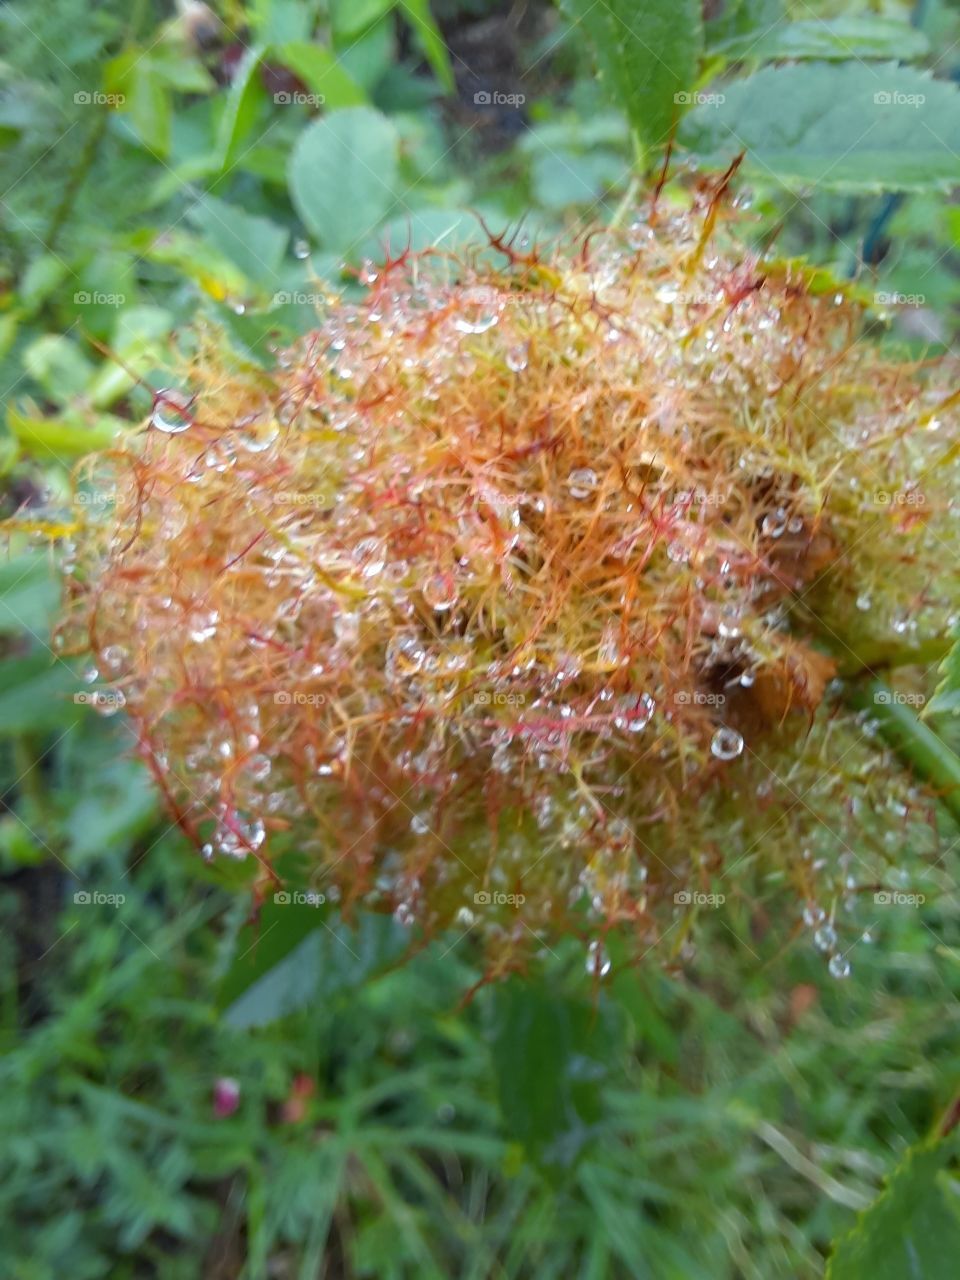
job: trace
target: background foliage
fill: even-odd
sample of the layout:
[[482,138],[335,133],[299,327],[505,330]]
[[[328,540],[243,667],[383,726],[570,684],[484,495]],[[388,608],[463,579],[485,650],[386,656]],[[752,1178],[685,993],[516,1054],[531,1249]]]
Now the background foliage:
[[[166,823],[120,718],[99,719],[73,697],[84,674],[55,656],[49,632],[58,594],[45,553],[20,539],[0,568],[0,1040],[0,1273],[22,1280],[71,1277],[645,1277],[662,1280],[823,1276],[841,1280],[953,1276],[958,1244],[954,1125],[960,1056],[954,830],[948,828],[925,911],[888,912],[848,983],[830,983],[792,920],[772,919],[759,897],[728,920],[705,920],[679,971],[617,969],[597,984],[577,947],[557,940],[530,975],[463,999],[480,977],[470,939],[445,938],[400,965],[403,940],[393,921],[366,920],[349,930],[330,907],[267,909],[255,928],[227,869],[201,866]],[[723,168],[741,150],[761,244],[776,230],[782,251],[807,257],[828,280],[855,278],[877,311],[876,338],[916,353],[949,350],[956,336],[960,213],[944,193],[960,184],[960,8],[952,3],[621,0],[512,5],[476,0],[223,0],[215,20],[197,4],[14,0],[2,7],[0,361],[7,425],[0,442],[5,514],[25,513],[47,529],[63,508],[71,463],[142,417],[188,324],[223,332],[239,359],[268,363],[272,347],[306,329],[325,290],[356,287],[349,270],[389,245],[457,244],[522,217],[529,236],[618,215],[675,136],[675,167]],[[956,739],[957,654],[930,709],[939,734]]]

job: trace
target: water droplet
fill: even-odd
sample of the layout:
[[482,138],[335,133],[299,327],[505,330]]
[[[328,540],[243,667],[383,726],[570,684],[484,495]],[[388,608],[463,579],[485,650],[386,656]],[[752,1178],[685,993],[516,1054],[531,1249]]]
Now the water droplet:
[[506,362],[508,369],[515,373],[523,372],[527,368],[528,362],[528,345],[524,343],[511,348],[507,353],[506,358]]
[[837,936],[836,931],[831,924],[825,924],[818,929],[814,936],[814,945],[819,951],[824,952],[832,951],[836,944],[837,940]]
[[668,543],[666,550],[667,557],[674,563],[687,563],[690,559],[690,550],[680,541],[675,540]]
[[394,911],[394,918],[398,924],[405,927],[409,927],[414,922],[415,916],[413,909],[408,903],[400,903]]
[[293,254],[298,259],[303,260],[309,257],[310,251],[310,246],[308,241],[302,237],[295,240],[293,247]]
[[739,678],[739,684],[745,688],[749,688],[753,686],[755,682],[755,673],[751,671],[744,671]]
[[105,667],[113,674],[118,674],[127,666],[129,656],[126,649],[117,645],[111,645],[104,649],[101,656]]
[[831,956],[828,965],[828,969],[831,976],[837,979],[844,979],[850,976],[851,970],[850,962],[842,955],[838,953]]
[[720,617],[717,623],[717,634],[722,638],[736,638],[740,636],[741,632],[739,624],[740,611],[733,606],[723,606],[720,612]]
[[809,927],[817,927],[822,924],[826,917],[825,910],[816,903],[810,902],[804,907],[803,916],[803,923]]
[[247,770],[252,780],[257,781],[263,781],[268,777],[272,769],[272,763],[269,757],[264,754],[257,754],[249,758],[247,765]]
[[198,643],[203,643],[216,635],[219,616],[217,611],[213,610],[206,613],[196,613],[192,616],[188,633],[191,639]]
[[717,758],[723,760],[731,760],[739,756],[744,748],[744,739],[738,732],[726,726],[722,726],[715,732],[711,741],[711,753]]
[[619,666],[622,660],[622,656],[619,643],[619,627],[612,623],[606,625],[603,631],[598,651],[598,660],[602,666]]
[[371,578],[382,572],[386,561],[386,547],[382,540],[371,537],[362,539],[355,547],[353,551],[353,559],[363,578]]
[[857,596],[855,603],[856,607],[859,611],[866,612],[870,610],[872,606],[872,597],[866,593],[862,593]]
[[265,419],[246,428],[238,434],[238,443],[249,452],[256,453],[264,452],[279,439],[280,425],[274,419]]
[[410,823],[410,828],[416,835],[424,835],[428,833],[430,829],[429,823],[426,817],[421,814],[415,814]]
[[580,500],[588,498],[597,487],[597,475],[591,468],[577,468],[570,472],[567,483],[570,494],[575,499]]
[[764,516],[761,525],[761,532],[765,537],[777,538],[781,537],[787,528],[787,519],[786,512],[782,507],[778,507],[774,512]]
[[166,388],[155,392],[150,421],[152,426],[167,434],[178,434],[187,430],[194,422],[191,411],[195,399],[173,388]]
[[423,646],[417,637],[410,633],[402,633],[392,637],[387,647],[385,658],[385,672],[387,679],[393,683],[405,680],[418,673],[423,667],[426,655]]
[[489,330],[498,323],[498,315],[493,312],[482,312],[470,308],[463,314],[456,316],[454,320],[454,328],[458,331],[465,334],[481,334]]
[[423,597],[428,606],[437,611],[446,611],[453,607],[458,598],[458,592],[453,575],[448,572],[442,572],[434,575],[425,582],[422,589]]
[[125,706],[126,700],[121,690],[102,690],[93,692],[90,696],[95,711],[103,717],[111,717],[115,715]]
[[595,977],[605,977],[611,970],[611,961],[603,945],[599,941],[595,940],[589,944],[585,968],[588,975]]
[[214,833],[213,842],[215,850],[222,855],[239,860],[245,859],[251,850],[256,850],[263,844],[265,837],[265,828],[261,819],[257,818],[246,821],[238,815],[231,826],[221,824]]
[[614,724],[616,728],[633,733],[638,732],[645,728],[654,714],[656,704],[654,699],[647,693],[643,693],[636,697],[629,695],[620,700],[618,713],[614,717]]

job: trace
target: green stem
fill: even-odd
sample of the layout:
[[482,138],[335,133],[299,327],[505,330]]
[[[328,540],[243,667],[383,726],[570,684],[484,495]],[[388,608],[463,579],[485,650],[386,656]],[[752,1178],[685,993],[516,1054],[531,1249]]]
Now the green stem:
[[634,174],[623,197],[618,206],[610,223],[610,230],[619,228],[627,214],[635,204],[641,181],[639,174]]
[[919,777],[931,786],[956,820],[960,824],[960,757],[946,745],[932,729],[920,721],[909,705],[897,700],[897,696],[884,682],[874,679],[852,686],[848,693],[848,699],[854,707],[867,711],[876,722],[882,735]]
[[54,213],[45,238],[45,245],[49,252],[53,251],[68,214],[73,209],[78,193],[95,161],[103,137],[106,131],[108,119],[108,111],[102,107],[99,111],[78,158],[63,190],[60,201]]

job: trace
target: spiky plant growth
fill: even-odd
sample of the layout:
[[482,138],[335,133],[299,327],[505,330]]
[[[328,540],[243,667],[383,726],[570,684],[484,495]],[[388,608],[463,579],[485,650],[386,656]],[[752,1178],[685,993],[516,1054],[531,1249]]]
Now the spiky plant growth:
[[716,227],[718,200],[706,197],[690,214],[648,212],[625,233],[603,232],[548,257],[498,238],[475,256],[407,255],[364,273],[361,303],[331,298],[320,325],[266,374],[227,368],[211,348],[195,357],[180,389],[159,394],[147,429],[127,448],[94,460],[117,487],[115,509],[82,536],[63,634],[69,647],[91,646],[102,677],[114,681],[178,821],[209,857],[257,858],[270,889],[275,849],[294,846],[311,860],[313,887],[351,906],[371,904],[430,931],[452,925],[483,931],[493,973],[514,964],[541,937],[572,928],[594,936],[626,924],[641,953],[657,940],[680,947],[701,894],[734,895],[745,859],[795,886],[837,974],[845,971],[838,902],[873,884],[923,806],[916,793],[901,799],[853,714],[824,702],[835,669],[946,628],[956,554],[957,415],[942,373],[890,363],[860,338],[861,308],[842,296],[814,296],[800,270],[756,260]]

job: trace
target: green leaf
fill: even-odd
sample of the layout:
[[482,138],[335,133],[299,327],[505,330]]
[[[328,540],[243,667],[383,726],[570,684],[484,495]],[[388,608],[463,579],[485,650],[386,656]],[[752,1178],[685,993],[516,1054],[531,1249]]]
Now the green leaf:
[[66,827],[71,868],[75,868],[103,857],[104,853],[128,849],[136,837],[145,835],[156,820],[158,804],[157,791],[147,771],[139,760],[118,758],[103,763],[98,761],[97,766],[84,775],[80,791],[71,807]]
[[588,1002],[571,999],[526,979],[522,981],[514,977],[501,984],[493,993],[494,1034],[493,1053],[501,1108],[508,1133],[545,1164],[569,1165],[579,1156],[599,1117],[600,1088],[613,1052],[610,1022]]
[[955,642],[938,670],[940,680],[933,696],[923,709],[923,716],[942,714],[960,715],[960,628],[957,629]]
[[267,218],[249,213],[238,205],[220,200],[207,193],[190,211],[190,220],[201,230],[208,241],[235,264],[247,279],[257,283],[269,290],[275,290],[289,239],[289,231]]
[[54,255],[44,253],[34,258],[24,272],[20,282],[19,293],[24,306],[31,310],[40,306],[61,285],[69,270],[67,264],[60,258]]
[[131,47],[110,62],[105,70],[104,82],[108,93],[119,95],[121,99],[118,109],[129,114],[135,130],[146,147],[162,159],[169,153],[172,127],[172,111],[167,81],[163,70],[155,66],[149,53],[137,47]]
[[200,94],[212,92],[216,87],[215,81],[200,61],[194,56],[187,56],[183,47],[158,43],[150,50],[149,59],[151,68],[161,80],[171,88],[183,93]]
[[386,16],[358,36],[334,41],[339,61],[353,77],[370,95],[394,65],[395,33],[393,21]]
[[289,41],[307,40],[315,20],[314,5],[300,0],[254,0],[246,7],[251,25],[256,32],[260,43],[273,45]]
[[883,1193],[861,1216],[855,1229],[839,1242],[828,1265],[827,1280],[954,1280],[957,1273],[957,1259],[960,1255],[960,1214],[956,1205],[960,1184],[946,1166],[957,1152],[952,1141],[913,1148],[892,1175]]
[[59,460],[69,462],[90,452],[111,447],[119,433],[127,425],[121,420],[104,414],[91,421],[75,414],[66,414],[59,418],[33,417],[8,405],[7,414],[7,425],[20,446],[25,451],[45,460],[52,454]]
[[414,253],[435,247],[443,251],[456,251],[470,244],[487,244],[487,236],[475,213],[463,210],[430,208],[412,211],[388,222],[381,230],[364,245],[363,254],[377,260],[382,259],[385,250],[395,256],[408,248]]
[[25,631],[45,636],[52,616],[58,605],[59,591],[49,558],[41,554],[27,554],[0,562],[0,635],[10,635]]
[[929,42],[924,34],[906,23],[892,18],[871,17],[842,17],[830,20],[805,20],[779,23],[758,33],[748,32],[714,44],[710,53],[719,54],[729,62],[744,61],[756,64],[775,60],[834,59],[893,59],[904,61],[924,56],[929,50]]
[[765,69],[727,85],[712,101],[698,105],[683,124],[681,142],[700,157],[704,167],[726,167],[737,154],[745,150],[747,167],[756,175],[776,180],[788,187],[815,187],[850,191],[911,190],[949,186],[960,181],[960,94],[954,86],[919,71],[890,64],[810,63]]
[[251,285],[246,276],[229,257],[216,246],[177,227],[173,227],[155,237],[151,235],[143,238],[142,256],[149,261],[173,267],[182,275],[196,283],[205,293],[219,301],[228,298],[243,298]]
[[398,959],[408,945],[408,933],[389,916],[361,913],[351,928],[336,914],[327,915],[325,907],[276,901],[265,904],[258,922],[242,933],[238,943],[239,955],[222,986],[220,1000],[229,1024],[239,1028],[264,1025],[322,999],[327,1001],[346,991],[357,988]]
[[291,42],[277,47],[272,51],[277,59],[288,68],[314,93],[322,97],[324,105],[328,110],[366,104],[367,96],[363,88],[358,84],[330,50],[321,45],[305,42]]
[[298,138],[290,158],[289,183],[293,204],[304,223],[328,249],[345,252],[375,230],[393,203],[397,172],[398,139],[394,126],[379,111],[359,106],[338,111],[309,125]]
[[696,88],[698,65],[703,41],[701,0],[607,0],[602,4],[591,0],[564,0],[567,12],[576,25],[582,28],[596,49],[600,70],[609,94],[626,113],[641,142],[649,149],[665,146]]
[[785,0],[728,0],[721,5],[709,6],[719,12],[705,21],[705,38],[708,49],[711,53],[716,46],[727,40],[752,34],[756,37],[785,20]]
[[107,360],[99,368],[87,391],[87,396],[94,408],[107,409],[136,384],[132,373],[146,374],[152,367],[164,365],[163,339],[173,326],[173,315],[160,307],[145,305],[124,307],[118,312],[110,340],[110,349],[123,363]]
[[430,11],[428,0],[399,0],[399,8],[413,29],[415,37],[434,73],[446,91],[452,94],[455,90],[455,80],[447,48]]
[[581,154],[562,147],[537,154],[534,159],[531,173],[533,193],[538,204],[549,210],[562,210],[574,204],[593,204],[606,193],[610,191],[623,176],[623,158],[610,151],[601,149]]
[[242,153],[245,142],[253,128],[267,96],[259,78],[259,66],[264,54],[264,48],[255,46],[247,50],[234,75],[218,130],[217,145],[218,160],[222,169],[228,169],[234,165]]
[[76,723],[86,708],[74,703],[73,695],[83,687],[78,675],[67,665],[52,658],[49,652],[41,651],[20,659],[6,660],[0,664],[0,740],[24,733],[52,729],[66,729]]
[[32,342],[23,352],[23,365],[53,403],[64,405],[85,391],[94,373],[94,366],[85,356],[77,344],[63,334],[44,334]]
[[337,42],[348,42],[358,36],[392,10],[395,6],[397,0],[331,0],[330,9],[333,32]]

